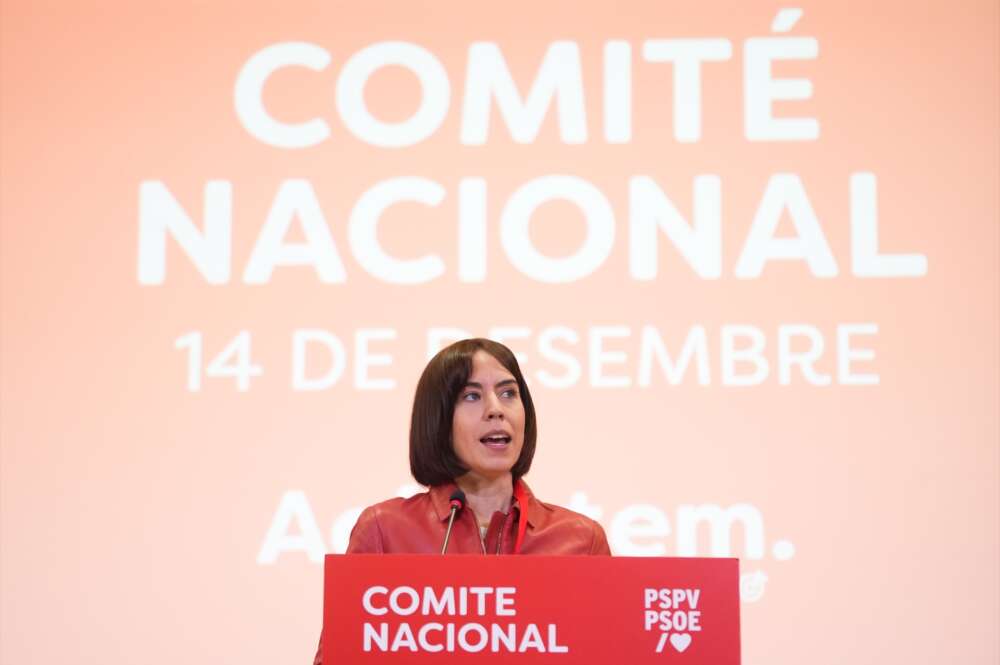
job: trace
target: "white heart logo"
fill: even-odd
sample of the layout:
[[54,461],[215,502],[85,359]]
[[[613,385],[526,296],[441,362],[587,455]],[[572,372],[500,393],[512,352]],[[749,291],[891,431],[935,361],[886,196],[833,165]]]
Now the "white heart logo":
[[692,639],[691,634],[682,634],[674,633],[670,635],[669,640],[671,644],[677,651],[682,653],[690,646]]

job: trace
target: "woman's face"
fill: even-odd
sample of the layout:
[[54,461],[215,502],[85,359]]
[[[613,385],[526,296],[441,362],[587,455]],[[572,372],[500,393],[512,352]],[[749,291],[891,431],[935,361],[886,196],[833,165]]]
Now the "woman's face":
[[454,451],[461,462],[473,473],[485,479],[489,479],[508,474],[519,458],[524,439],[525,414],[516,379],[499,361],[481,349],[473,355],[472,369],[468,382],[459,395],[454,411],[452,427],[452,442]]

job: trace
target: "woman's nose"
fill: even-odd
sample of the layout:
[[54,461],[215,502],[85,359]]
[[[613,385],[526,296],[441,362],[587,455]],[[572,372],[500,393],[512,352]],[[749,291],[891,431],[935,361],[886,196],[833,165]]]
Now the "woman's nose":
[[485,400],[485,415],[487,419],[492,419],[496,418],[503,419],[503,413],[499,398],[495,395],[489,393]]

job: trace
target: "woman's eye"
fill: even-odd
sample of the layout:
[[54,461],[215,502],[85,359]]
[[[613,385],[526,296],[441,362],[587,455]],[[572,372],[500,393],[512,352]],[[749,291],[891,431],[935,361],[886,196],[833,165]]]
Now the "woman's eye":
[[462,396],[462,401],[475,401],[479,399],[478,393],[471,392],[473,393],[467,393]]
[[508,389],[501,392],[501,396],[509,398],[517,398],[517,393],[516,389]]

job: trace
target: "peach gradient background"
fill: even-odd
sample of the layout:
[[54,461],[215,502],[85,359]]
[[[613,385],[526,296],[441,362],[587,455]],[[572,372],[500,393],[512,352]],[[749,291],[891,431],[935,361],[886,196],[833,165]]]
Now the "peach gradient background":
[[[707,1],[586,6],[567,2],[286,2],[256,8],[246,3],[3,2],[0,24],[0,289],[2,316],[0,451],[0,663],[306,663],[312,656],[321,621],[321,567],[294,553],[261,567],[255,557],[282,493],[304,490],[325,536],[340,511],[384,498],[408,480],[405,446],[411,391],[423,363],[423,329],[450,324],[482,333],[493,325],[658,325],[674,346],[692,324],[751,323],[773,335],[777,324],[804,322],[823,328],[830,350],[836,322],[875,321],[878,387],[779,387],[775,378],[752,390],[720,387],[715,353],[713,384],[628,390],[535,390],[542,436],[530,481],[541,498],[559,503],[581,489],[609,515],[641,501],[671,512],[678,503],[753,503],[765,517],[767,543],[790,539],[798,550],[792,560],[743,563],[770,576],[765,597],[743,607],[743,646],[747,665],[872,663],[989,665],[998,662],[998,522],[998,12],[996,3],[802,2],[806,14],[792,33],[819,39],[819,60],[777,65],[778,74],[812,78],[815,98],[778,110],[820,118],[818,143],[748,143],[742,137],[742,40],[768,34],[776,3]],[[551,115],[534,145],[515,145],[497,119],[487,147],[467,148],[457,142],[466,50],[473,40],[497,41],[523,91],[550,41],[574,39],[582,50],[591,141],[582,147],[561,144]],[[549,286],[530,281],[511,267],[500,251],[496,218],[509,193],[531,177],[570,172],[598,185],[614,205],[620,229],[613,254],[596,275],[572,284]],[[428,141],[400,151],[374,148],[351,138],[337,118],[332,91],[341,64],[361,47],[390,38],[420,43],[446,64],[453,100],[445,125]],[[693,175],[720,174],[724,200],[724,278],[699,281],[664,242],[659,279],[643,284],[627,278],[627,177],[648,173],[688,212]],[[209,287],[172,245],[165,285],[142,288],[135,279],[139,182],[158,178],[199,219],[204,182],[229,179],[234,189],[234,281]],[[781,170],[800,174],[842,271],[837,279],[817,280],[798,262],[770,262],[759,280],[737,281],[731,272],[768,176]],[[349,273],[347,285],[322,285],[309,268],[278,269],[267,286],[246,286],[238,278],[281,179],[311,180]],[[449,275],[420,288],[387,285],[367,276],[347,251],[346,216],[360,193],[382,178],[418,174],[442,182],[449,195],[437,211],[399,205],[385,217],[383,242],[399,254],[437,250],[449,265]],[[237,71],[260,48],[285,40],[310,41],[329,50],[333,64],[323,73],[287,70],[267,89],[268,108],[283,118],[325,117],[332,140],[308,150],[277,150],[252,139],[234,117],[232,91]],[[329,392],[293,394],[288,385],[289,336],[296,327],[325,327],[347,339],[356,327],[396,327],[395,366],[375,373],[397,379],[392,392],[358,392],[347,377]],[[669,67],[641,61],[643,39],[695,36],[732,39],[733,60],[704,66],[704,139],[688,146],[672,140]],[[922,279],[856,279],[849,274],[848,174],[863,170],[878,174],[882,250],[926,254],[930,272]],[[237,393],[229,381],[208,380],[202,393],[186,393],[177,336],[201,329],[211,352],[243,328],[254,332],[254,359],[266,369],[248,393]],[[490,190],[490,271],[483,285],[457,283],[454,250],[457,181],[468,174],[486,177]],[[635,55],[634,142],[608,146],[600,131],[600,56],[606,39],[628,39]],[[539,246],[554,253],[571,251],[583,234],[574,209],[553,204],[539,212],[533,226]],[[406,117],[418,88],[406,74],[384,70],[369,83],[368,102],[387,119]]]

